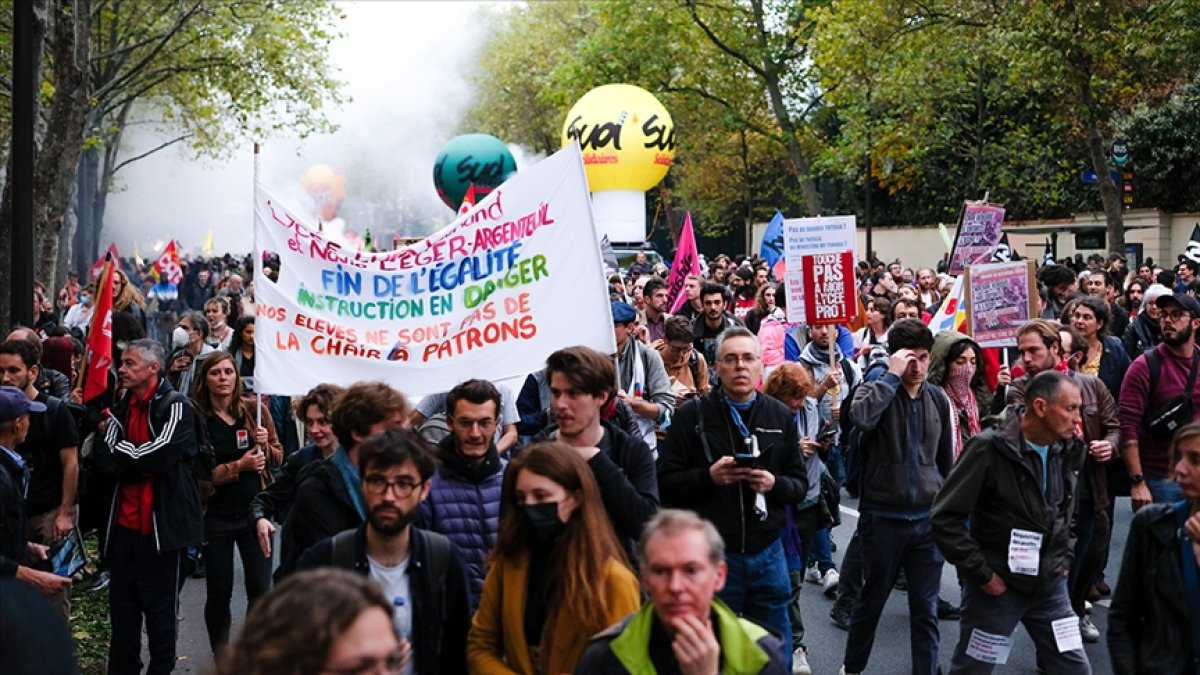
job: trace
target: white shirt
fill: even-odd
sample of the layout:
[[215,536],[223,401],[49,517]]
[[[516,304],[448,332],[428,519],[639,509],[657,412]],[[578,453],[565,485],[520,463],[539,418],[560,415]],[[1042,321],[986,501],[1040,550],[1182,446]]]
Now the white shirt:
[[[375,581],[383,588],[384,596],[392,602],[394,613],[394,624],[399,638],[412,641],[412,601],[407,573],[410,558],[406,558],[397,565],[392,567],[382,565],[368,555],[367,558],[370,570],[369,577]],[[413,673],[413,662],[411,658],[404,674],[409,675]]]

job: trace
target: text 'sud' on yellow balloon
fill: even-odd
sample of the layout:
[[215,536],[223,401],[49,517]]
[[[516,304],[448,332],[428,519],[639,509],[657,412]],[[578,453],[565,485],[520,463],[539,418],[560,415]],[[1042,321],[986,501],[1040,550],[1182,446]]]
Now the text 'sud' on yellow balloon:
[[675,128],[669,113],[656,97],[640,87],[626,84],[609,84],[594,88],[578,100],[567,115],[562,132],[562,141],[565,146],[575,140],[580,143],[590,190],[594,192],[613,190],[645,191],[657,185],[666,174],[674,158]]

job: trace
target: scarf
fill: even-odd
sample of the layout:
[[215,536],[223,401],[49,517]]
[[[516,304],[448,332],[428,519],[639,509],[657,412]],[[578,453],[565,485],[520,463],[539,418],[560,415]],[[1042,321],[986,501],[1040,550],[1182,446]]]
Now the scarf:
[[361,519],[365,522],[367,518],[365,503],[360,486],[360,479],[358,470],[350,460],[344,448],[338,447],[328,460],[341,477],[353,505]]
[[[749,411],[757,400],[757,391],[747,402],[735,402],[726,395],[722,396],[729,409],[735,426],[746,441],[750,441],[751,434],[740,413]],[[754,508],[760,519],[765,520],[767,516],[767,507],[764,493],[755,493],[755,499]],[[759,455],[758,449],[747,442],[747,446],[753,449],[755,456]]]
[[[138,532],[144,536],[152,534],[154,497],[153,490],[153,476],[147,476],[120,483],[117,521],[119,525]],[[150,401],[158,387],[150,387],[145,394],[140,396],[131,392],[125,423],[125,440],[137,447],[150,441],[149,413]]]
[[[979,433],[981,429],[976,399],[970,383],[976,372],[976,367],[969,363],[949,373],[946,379],[945,388],[949,398],[959,416],[965,413],[967,422],[965,431],[967,437],[973,437]],[[964,434],[955,434],[955,459],[961,454],[964,445],[963,438]]]

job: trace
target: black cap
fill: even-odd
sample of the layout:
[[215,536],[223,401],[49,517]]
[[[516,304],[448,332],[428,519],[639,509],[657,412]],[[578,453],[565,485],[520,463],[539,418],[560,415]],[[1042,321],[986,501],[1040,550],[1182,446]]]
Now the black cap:
[[1180,306],[1191,314],[1195,318],[1200,318],[1200,302],[1190,295],[1185,294],[1169,294],[1160,296],[1156,298],[1155,303],[1160,309],[1164,309],[1169,305],[1174,304]]

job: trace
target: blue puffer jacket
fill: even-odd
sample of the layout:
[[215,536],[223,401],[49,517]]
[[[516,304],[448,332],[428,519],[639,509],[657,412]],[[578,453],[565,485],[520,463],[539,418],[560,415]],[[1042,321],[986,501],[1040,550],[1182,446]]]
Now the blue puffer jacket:
[[475,464],[468,464],[456,450],[453,436],[448,436],[438,444],[439,469],[432,478],[429,496],[421,505],[421,527],[447,536],[461,551],[467,568],[470,596],[470,608],[473,613],[478,604],[487,570],[486,558],[495,545],[499,525],[501,490],[506,462],[499,457],[494,445],[490,448],[482,461]]

